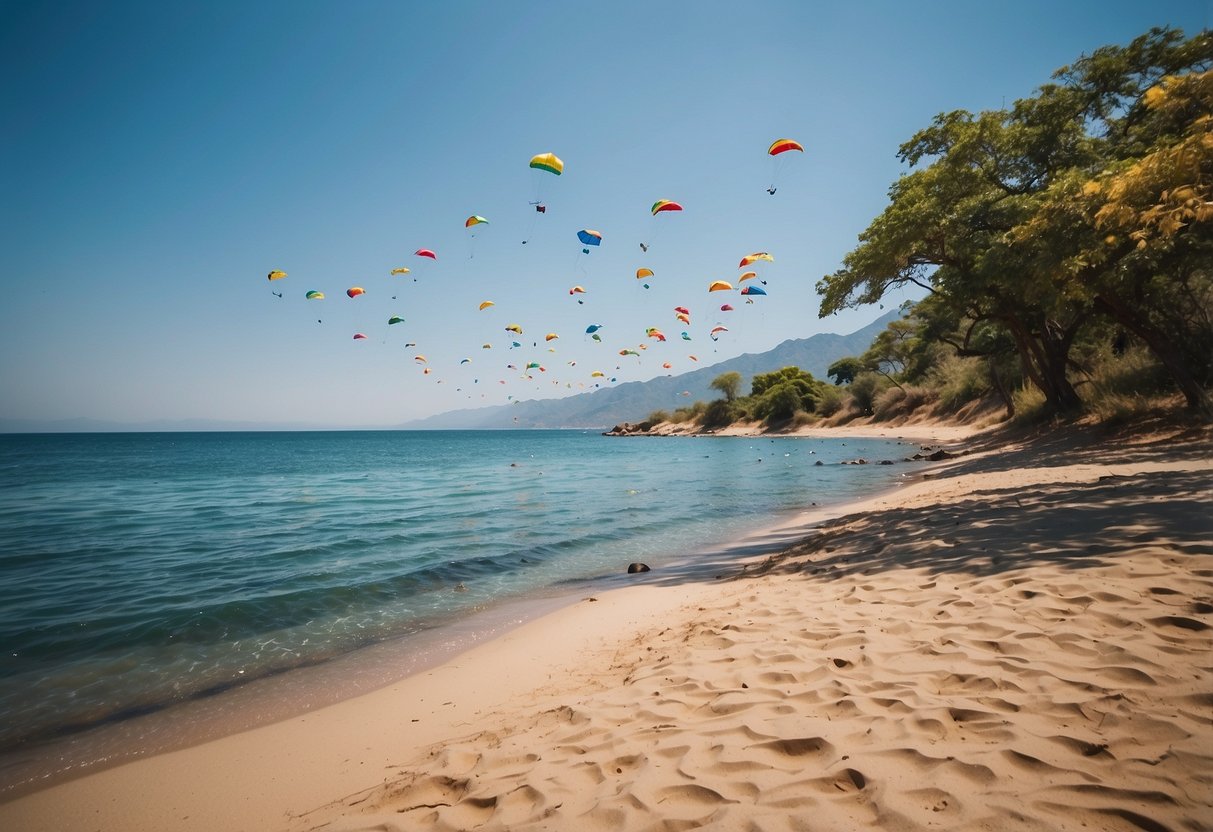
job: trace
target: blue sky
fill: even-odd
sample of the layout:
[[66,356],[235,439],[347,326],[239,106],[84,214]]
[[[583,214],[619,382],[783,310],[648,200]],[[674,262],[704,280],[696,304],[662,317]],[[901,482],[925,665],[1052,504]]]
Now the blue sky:
[[[1210,2],[829,3],[791,2],[605,3],[203,2],[5,3],[0,3],[0,215],[6,243],[0,248],[0,419],[229,420],[338,426],[385,426],[447,410],[585,392],[594,386],[682,372],[818,332],[851,332],[882,313],[874,306],[819,320],[815,283],[852,248],[901,172],[895,149],[941,110],[996,108],[1031,93],[1054,69],[1103,44],[1124,44],[1153,25],[1175,25],[1190,34],[1213,24]],[[759,269],[768,294],[755,300],[706,291],[712,280],[736,281],[740,256],[762,250],[776,258]],[[765,149],[781,136],[804,143],[776,173]],[[548,150],[565,160],[562,177],[537,174],[526,163]],[[583,256],[576,231],[600,230],[603,245]],[[686,210],[652,217],[648,208],[659,198],[678,200]],[[490,220],[471,238],[463,221],[475,213]],[[633,276],[640,266],[654,270],[648,290]],[[675,320],[675,305],[691,309],[691,326]],[[412,256],[422,246],[438,252],[437,262]],[[584,334],[589,324],[602,324],[601,343]],[[668,341],[646,339],[646,327],[660,327]],[[549,209],[540,216],[528,204],[538,196]],[[707,335],[718,324],[729,328],[715,343]],[[287,270],[288,278],[267,282],[270,269]],[[533,360],[546,371],[521,372]]]

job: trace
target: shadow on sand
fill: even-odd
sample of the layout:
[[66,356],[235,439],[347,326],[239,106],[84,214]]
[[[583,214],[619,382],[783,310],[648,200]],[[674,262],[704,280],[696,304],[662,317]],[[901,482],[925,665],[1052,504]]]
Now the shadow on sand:
[[[693,581],[733,579],[774,572],[796,572],[825,577],[903,568],[924,568],[935,574],[958,572],[987,576],[1045,562],[1081,569],[1103,564],[1105,555],[1163,545],[1178,555],[1213,555],[1213,475],[1207,470],[1108,474],[1093,481],[980,490],[952,502],[844,516],[820,524],[812,533],[794,541],[774,535],[711,557],[648,573],[645,582],[673,585]],[[994,473],[1080,464],[1125,466],[1162,461],[1199,462],[1213,460],[1213,447],[1206,429],[1179,429],[1162,435],[1116,434],[1100,428],[1069,428],[1055,433],[1028,437],[1000,432],[981,435],[962,450],[968,454],[924,475],[942,478],[972,473]],[[739,566],[740,559],[768,554],[764,562]]]

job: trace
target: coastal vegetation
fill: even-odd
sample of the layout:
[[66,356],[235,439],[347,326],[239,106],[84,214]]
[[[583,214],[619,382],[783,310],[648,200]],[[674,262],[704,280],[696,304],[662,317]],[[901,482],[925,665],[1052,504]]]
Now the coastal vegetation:
[[712,384],[724,397],[647,420],[693,423],[708,431],[741,421],[775,427],[865,419],[887,421],[918,416],[1031,420],[1091,415],[1109,421],[1151,408],[1178,407],[1207,422],[1213,417],[1213,32],[1187,38],[1176,29],[1154,28],[1124,46],[1105,46],[1060,69],[1034,95],[999,110],[942,112],[900,147],[897,156],[909,169],[890,186],[888,206],[867,227],[838,270],[817,282],[821,316],[880,301],[894,290],[916,286],[924,295],[876,337],[864,353],[833,362],[826,381],[794,367],[754,376],[749,395],[740,395],[741,377],[727,373]]

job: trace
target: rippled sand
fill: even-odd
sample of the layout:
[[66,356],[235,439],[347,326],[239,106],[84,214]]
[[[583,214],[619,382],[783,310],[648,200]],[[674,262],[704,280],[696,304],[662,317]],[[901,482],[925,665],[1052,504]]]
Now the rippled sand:
[[1207,431],[1175,437],[1120,437],[1110,443],[1075,434],[1022,446],[981,447],[925,480],[826,522],[797,546],[733,574],[703,580],[650,572],[641,586],[590,598],[399,685],[295,720],[68,783],[0,808],[5,828],[385,830],[446,829],[802,830],[907,829],[1195,830],[1213,827],[1213,458]]

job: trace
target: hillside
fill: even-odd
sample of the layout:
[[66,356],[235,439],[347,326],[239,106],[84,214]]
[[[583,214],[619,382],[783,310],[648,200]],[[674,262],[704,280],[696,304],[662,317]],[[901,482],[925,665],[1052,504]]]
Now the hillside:
[[828,366],[841,357],[863,353],[877,334],[901,314],[894,309],[857,331],[845,335],[824,333],[801,339],[790,339],[763,353],[742,355],[680,375],[661,377],[642,382],[630,382],[561,399],[525,401],[510,405],[451,411],[400,425],[405,429],[609,428],[619,422],[641,420],[656,409],[671,410],[694,401],[718,398],[719,394],[710,388],[711,381],[724,372],[735,371],[743,376],[743,389],[748,390],[751,378],[756,374],[795,365],[824,380]]

